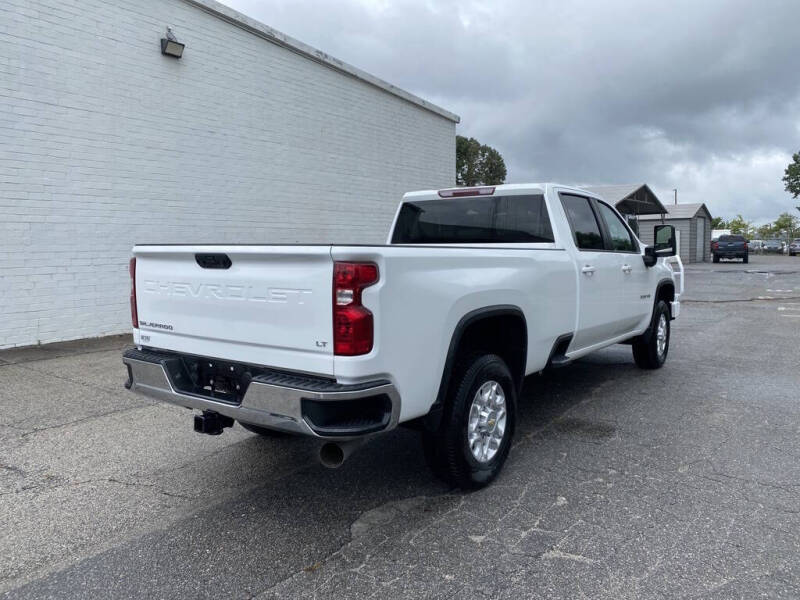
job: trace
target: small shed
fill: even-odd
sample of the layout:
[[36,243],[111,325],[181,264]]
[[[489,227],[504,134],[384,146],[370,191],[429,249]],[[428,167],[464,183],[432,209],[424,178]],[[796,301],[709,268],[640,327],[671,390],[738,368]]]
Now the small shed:
[[649,245],[653,243],[653,226],[661,223],[672,225],[676,228],[678,239],[679,253],[683,262],[689,263],[706,261],[710,260],[710,245],[712,229],[711,223],[712,217],[704,203],[687,203],[668,206],[666,215],[662,219],[661,215],[644,215],[640,217],[640,231],[639,236],[641,241]]
[[600,196],[614,205],[621,214],[625,216],[633,229],[639,234],[637,219],[643,215],[662,215],[668,211],[647,184],[641,183],[633,184],[605,185],[584,185],[580,187]]

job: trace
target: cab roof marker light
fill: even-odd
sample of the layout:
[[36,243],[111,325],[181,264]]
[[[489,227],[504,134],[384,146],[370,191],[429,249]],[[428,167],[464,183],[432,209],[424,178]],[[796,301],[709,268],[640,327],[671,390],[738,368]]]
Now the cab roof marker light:
[[474,196],[480,196],[493,195],[495,191],[495,186],[485,186],[483,187],[461,188],[440,190],[437,192],[440,197],[445,198],[457,197]]

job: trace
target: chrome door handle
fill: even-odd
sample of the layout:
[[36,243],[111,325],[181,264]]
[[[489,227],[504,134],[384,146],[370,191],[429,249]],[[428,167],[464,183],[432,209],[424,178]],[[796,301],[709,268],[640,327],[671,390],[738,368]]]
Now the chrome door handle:
[[595,267],[589,265],[585,265],[581,270],[582,273],[588,276],[592,276],[595,271]]
[[622,270],[623,272],[628,274],[632,272],[632,267],[629,265],[626,264],[622,266]]

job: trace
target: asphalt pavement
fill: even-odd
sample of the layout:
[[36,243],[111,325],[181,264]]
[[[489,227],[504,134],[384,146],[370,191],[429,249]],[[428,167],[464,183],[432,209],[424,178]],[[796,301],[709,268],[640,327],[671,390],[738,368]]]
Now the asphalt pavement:
[[752,256],[751,262],[689,265],[682,315],[673,325],[670,354],[665,368],[651,373],[636,369],[628,346],[607,348],[566,368],[526,379],[516,440],[504,472],[492,486],[469,495],[449,488],[432,477],[425,465],[416,432],[402,428],[372,441],[335,472],[315,463],[316,443],[302,438],[263,439],[236,426],[217,437],[194,434],[190,411],[136,397],[121,387],[126,376],[119,356],[129,336],[0,352],[0,596],[7,598],[408,598],[799,598],[800,586],[800,257]]

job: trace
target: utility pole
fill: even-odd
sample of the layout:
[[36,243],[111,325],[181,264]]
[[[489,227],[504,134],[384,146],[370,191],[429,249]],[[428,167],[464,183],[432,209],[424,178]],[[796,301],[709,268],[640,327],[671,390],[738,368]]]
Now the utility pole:
[[[674,195],[674,204],[676,205],[678,204],[677,197],[677,188],[673,189]],[[800,210],[800,207],[798,207],[798,210]]]

